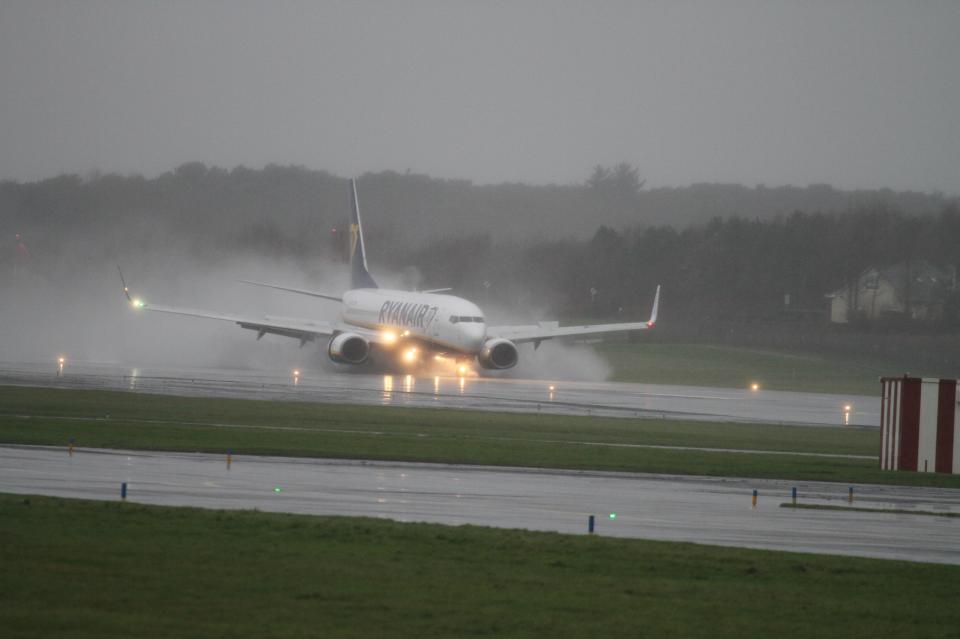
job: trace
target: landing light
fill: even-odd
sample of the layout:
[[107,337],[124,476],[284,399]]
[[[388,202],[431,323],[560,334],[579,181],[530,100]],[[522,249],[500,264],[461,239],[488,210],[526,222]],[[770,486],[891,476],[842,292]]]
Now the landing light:
[[145,304],[142,299],[138,298],[134,298],[131,302],[132,307],[136,308],[141,309],[145,307]]
[[408,362],[414,362],[416,358],[417,354],[417,348],[412,348],[404,353],[404,360]]
[[466,375],[468,371],[468,369],[466,365],[460,365],[458,368],[458,373],[462,376]]
[[397,334],[391,331],[383,332],[382,339],[385,344],[394,344],[397,340]]
[[758,392],[760,388],[760,384],[756,382],[752,382],[750,386],[750,390],[754,392]]

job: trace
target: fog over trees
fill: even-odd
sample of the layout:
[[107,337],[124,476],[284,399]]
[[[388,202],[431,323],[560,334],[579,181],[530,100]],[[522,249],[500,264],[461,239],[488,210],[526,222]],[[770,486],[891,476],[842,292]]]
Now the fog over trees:
[[[541,319],[546,315],[569,319],[641,318],[647,313],[655,285],[664,284],[663,335],[681,338],[730,340],[744,323],[752,323],[751,334],[763,335],[757,323],[783,327],[776,339],[822,340],[818,333],[827,322],[828,294],[847,285],[865,269],[924,259],[954,276],[960,263],[960,212],[957,199],[934,193],[839,190],[826,185],[769,187],[713,184],[647,189],[636,166],[598,166],[581,184],[536,186],[518,183],[487,185],[391,172],[364,174],[357,182],[373,272],[404,275],[407,286],[448,287],[486,307],[526,311],[538,317],[509,317],[513,320]],[[63,176],[32,183],[0,182],[0,218],[7,247],[0,256],[5,283],[15,269],[52,282],[68,272],[123,263],[132,271],[177,267],[179,262],[201,270],[238,257],[281,259],[303,264],[311,260],[342,261],[348,209],[348,179],[324,172],[289,166],[223,169],[190,162],[154,179],[115,175]],[[960,323],[955,287],[948,297],[943,318],[925,330],[954,330]]]

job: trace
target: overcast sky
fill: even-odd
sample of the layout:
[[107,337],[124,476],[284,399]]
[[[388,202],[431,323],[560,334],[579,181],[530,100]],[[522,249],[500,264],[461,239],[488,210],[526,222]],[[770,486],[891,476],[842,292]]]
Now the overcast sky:
[[35,180],[65,172],[160,173],[192,159],[224,167],[299,164],[345,176],[379,170],[411,171],[476,181],[582,182],[593,165],[626,161],[638,166],[652,187],[705,181],[801,185],[826,182],[845,188],[890,188],[960,193],[960,2],[610,2],[321,2],[180,2],[0,0],[0,179]]

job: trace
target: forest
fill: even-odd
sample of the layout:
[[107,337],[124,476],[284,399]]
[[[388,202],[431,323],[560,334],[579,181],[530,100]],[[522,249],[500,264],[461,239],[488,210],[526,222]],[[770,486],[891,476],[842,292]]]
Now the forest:
[[[489,185],[390,172],[362,175],[357,181],[373,273],[401,274],[402,285],[426,288],[448,287],[491,308],[522,309],[568,321],[645,317],[657,283],[664,289],[662,338],[750,342],[769,334],[768,342],[828,348],[837,340],[855,343],[864,332],[932,333],[955,340],[960,323],[955,279],[960,260],[960,211],[957,198],[937,193],[839,190],[826,185],[772,187],[702,183],[680,188],[648,188],[634,166],[597,167],[579,184],[538,186],[513,183]],[[141,263],[159,267],[187,263],[203,269],[238,255],[288,260],[294,263],[344,259],[349,180],[325,172],[273,165],[257,170],[240,167],[228,170],[191,162],[155,178],[116,175],[62,176],[34,183],[0,182],[0,219],[8,247],[0,256],[0,270],[26,270],[47,278],[92,264]],[[828,327],[829,294],[845,286],[866,269],[923,260],[943,271],[944,314],[936,322],[923,325]]]

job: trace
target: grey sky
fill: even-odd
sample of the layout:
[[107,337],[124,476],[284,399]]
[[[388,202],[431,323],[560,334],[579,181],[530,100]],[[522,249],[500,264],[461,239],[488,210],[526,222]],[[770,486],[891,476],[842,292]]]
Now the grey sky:
[[584,181],[593,165],[627,161],[639,166],[651,187],[709,181],[800,185],[822,181],[844,187],[960,191],[960,2],[446,2],[59,2],[0,0],[0,178],[36,180],[63,172],[100,171],[154,175],[191,159],[225,167],[299,164],[344,175],[388,169],[489,182],[518,181],[566,183]]

